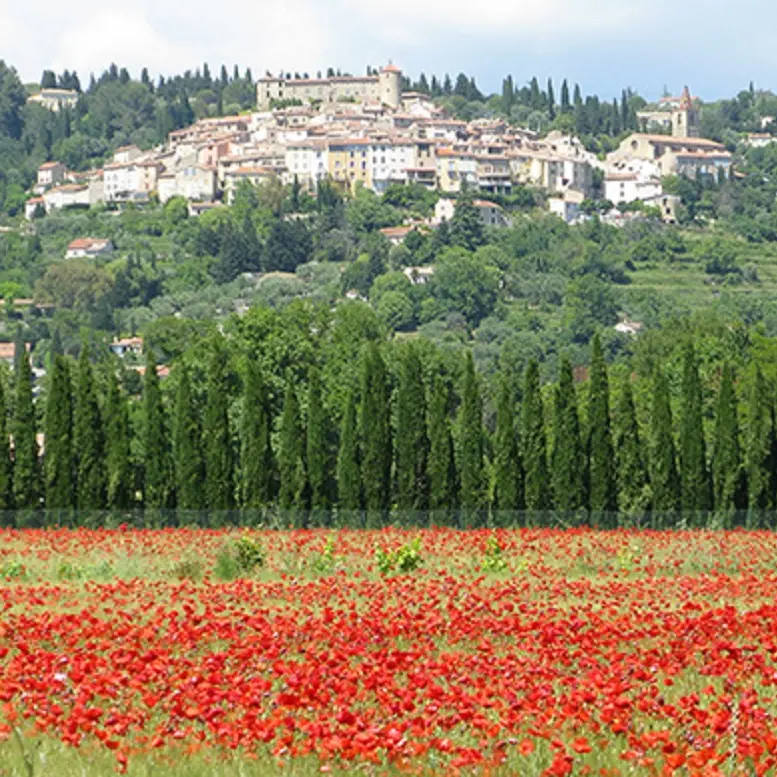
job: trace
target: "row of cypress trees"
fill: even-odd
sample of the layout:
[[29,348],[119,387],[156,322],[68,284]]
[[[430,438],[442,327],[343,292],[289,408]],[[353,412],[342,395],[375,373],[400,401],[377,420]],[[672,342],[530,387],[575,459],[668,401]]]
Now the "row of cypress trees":
[[203,404],[197,403],[187,365],[178,366],[172,402],[163,399],[153,354],[148,354],[142,398],[142,422],[135,433],[130,422],[130,401],[112,373],[101,395],[86,346],[74,368],[62,354],[53,358],[43,416],[45,456],[39,456],[29,359],[18,359],[10,415],[0,386],[0,508],[26,510],[40,508],[87,511],[141,507],[220,511],[274,507],[304,515],[331,510],[362,512],[379,520],[393,509],[400,515],[458,513],[473,521],[489,510],[500,515],[524,510],[608,516],[617,513],[774,509],[777,490],[777,464],[774,413],[762,374],[756,369],[749,396],[747,442],[742,446],[733,372],[725,365],[720,379],[711,452],[707,450],[703,423],[702,390],[693,346],[686,347],[678,419],[675,426],[667,379],[659,369],[653,377],[652,404],[645,436],[638,422],[631,380],[623,382],[616,407],[611,407],[608,372],[599,341],[594,338],[585,408],[580,408],[571,363],[564,359],[547,409],[536,361],[528,364],[519,393],[515,381],[503,379],[498,393],[494,434],[484,430],[482,397],[472,358],[467,355],[458,397],[441,374],[428,377],[417,347],[402,349],[395,387],[376,343],[364,347],[359,385],[350,390],[339,430],[334,429],[325,405],[319,374],[312,369],[304,398],[291,378],[287,379],[281,418],[272,418],[268,394],[258,362],[248,359],[239,415],[232,408],[228,350],[223,339],[211,347]]

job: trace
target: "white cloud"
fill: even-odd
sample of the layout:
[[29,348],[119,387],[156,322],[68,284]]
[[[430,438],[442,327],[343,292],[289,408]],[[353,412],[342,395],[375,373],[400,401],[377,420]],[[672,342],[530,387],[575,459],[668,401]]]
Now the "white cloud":
[[[373,0],[341,0],[343,8],[356,16],[361,16],[369,27],[398,44],[425,44],[445,33],[489,34],[503,38],[508,36],[521,41],[540,38],[556,40],[591,35],[597,38],[605,37],[614,30],[624,30],[634,25],[647,13],[648,7],[646,3],[611,0],[493,0],[477,4],[469,0],[394,0],[390,3]],[[481,46],[488,41],[481,38],[477,41]]]
[[89,14],[71,16],[72,23],[56,39],[56,55],[50,65],[58,72],[64,69],[75,69],[84,76],[91,71],[100,72],[113,61],[135,73],[144,66],[178,69],[191,66],[195,53],[187,46],[173,40],[169,34],[154,27],[137,7],[133,8],[106,7]]

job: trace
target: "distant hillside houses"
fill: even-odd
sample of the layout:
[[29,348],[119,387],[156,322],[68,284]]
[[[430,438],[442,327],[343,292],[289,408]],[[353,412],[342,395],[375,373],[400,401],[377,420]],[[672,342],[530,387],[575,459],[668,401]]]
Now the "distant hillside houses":
[[112,253],[114,249],[113,243],[109,239],[89,238],[80,238],[72,241],[68,246],[65,255],[65,259],[82,258],[92,258],[107,255]]
[[45,88],[27,98],[27,102],[31,104],[37,104],[49,110],[57,112],[64,108],[74,108],[78,101],[78,92],[73,90],[53,88]]
[[[349,191],[360,185],[380,194],[394,184],[416,184],[449,196],[468,189],[476,199],[509,195],[521,186],[537,187],[562,203],[567,218],[578,201],[604,196],[616,203],[652,199],[662,194],[661,180],[665,175],[729,175],[732,157],[722,145],[699,137],[699,107],[686,88],[681,97],[662,106],[659,111],[669,117],[665,134],[633,133],[604,162],[586,150],[579,138],[555,130],[544,137],[500,119],[455,120],[444,114],[426,95],[402,92],[402,70],[391,64],[364,77],[336,76],[315,79],[268,75],[257,82],[258,110],[252,113],[199,120],[191,126],[170,132],[165,144],[145,151],[134,145],[118,148],[103,168],[75,174],[57,159],[42,164],[26,211],[28,218],[60,208],[87,207],[102,202],[118,205],[183,197],[201,213],[200,205],[231,201],[242,182],[260,186],[268,181],[293,182],[312,192],[324,178]],[[503,212],[485,209],[483,219],[495,227],[505,222]],[[603,175],[605,192],[597,187]]]

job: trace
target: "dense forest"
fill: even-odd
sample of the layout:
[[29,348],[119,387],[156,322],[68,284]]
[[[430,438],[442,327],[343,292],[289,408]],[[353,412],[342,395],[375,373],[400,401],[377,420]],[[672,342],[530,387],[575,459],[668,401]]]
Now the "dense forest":
[[[292,342],[292,333],[266,332],[272,321],[257,312],[224,336],[215,330],[201,336],[163,382],[149,347],[139,395],[128,395],[113,362],[92,362],[90,346],[84,344],[77,361],[53,352],[45,394],[34,402],[28,355],[19,347],[13,379],[0,397],[0,424],[11,406],[8,427],[13,450],[0,451],[0,508],[22,510],[21,521],[34,522],[42,505],[61,521],[72,512],[147,509],[190,511],[274,509],[298,522],[350,520],[357,514],[369,521],[513,522],[552,511],[570,521],[614,525],[656,514],[656,521],[700,520],[760,525],[777,500],[773,390],[758,362],[739,376],[729,360],[706,363],[712,381],[704,381],[694,342],[687,337],[665,361],[659,353],[649,374],[626,372],[612,385],[599,337],[593,337],[589,369],[577,374],[567,358],[562,358],[557,382],[543,389],[537,362],[530,361],[522,376],[505,370],[486,386],[468,356],[446,354],[424,342],[385,343],[374,318],[352,304],[306,342]],[[45,457],[39,458],[37,415],[45,438]]]

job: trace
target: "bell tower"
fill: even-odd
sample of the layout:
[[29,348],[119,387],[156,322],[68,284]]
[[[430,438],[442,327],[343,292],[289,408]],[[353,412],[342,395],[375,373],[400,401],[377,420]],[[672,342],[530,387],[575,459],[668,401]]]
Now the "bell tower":
[[685,86],[678,107],[674,108],[672,114],[672,136],[676,138],[694,138],[700,136],[700,119],[699,112],[690,93],[689,87]]

